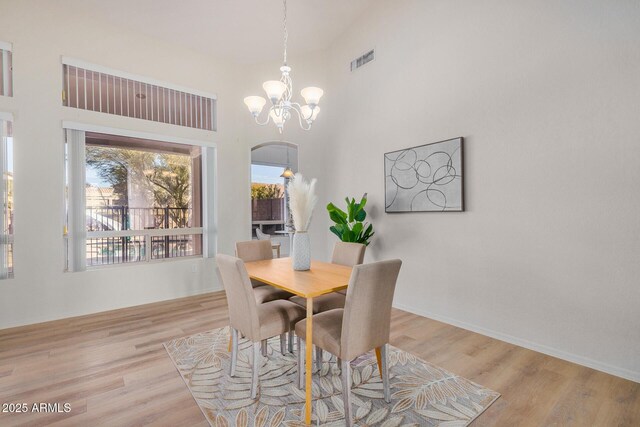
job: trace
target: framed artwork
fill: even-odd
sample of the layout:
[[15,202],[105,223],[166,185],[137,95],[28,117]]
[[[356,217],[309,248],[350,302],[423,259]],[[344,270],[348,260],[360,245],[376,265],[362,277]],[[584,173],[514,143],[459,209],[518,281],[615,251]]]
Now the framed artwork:
[[384,157],[385,179],[385,212],[389,213],[412,212],[464,212],[463,181],[463,137],[443,141],[386,153]]

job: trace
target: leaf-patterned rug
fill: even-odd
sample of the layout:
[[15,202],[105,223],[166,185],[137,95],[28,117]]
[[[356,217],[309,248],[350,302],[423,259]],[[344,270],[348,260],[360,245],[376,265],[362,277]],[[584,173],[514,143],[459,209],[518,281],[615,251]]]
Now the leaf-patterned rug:
[[[164,345],[176,367],[206,418],[212,426],[303,427],[305,394],[296,385],[296,358],[293,354],[280,355],[278,337],[269,341],[267,358],[261,357],[260,382],[256,399],[250,399],[251,372],[251,350],[249,341],[240,340],[236,377],[230,377],[230,354],[228,350],[229,328],[225,327],[168,342]],[[353,425],[390,427],[425,426],[467,426],[498,398],[499,394],[420,359],[406,352],[389,346],[389,366],[392,400],[389,405],[383,400],[382,382],[378,372],[375,354],[371,352],[353,361],[352,412],[355,416]],[[340,372],[334,358],[325,353],[321,371],[313,374],[313,399],[312,418],[314,426],[345,426]]]

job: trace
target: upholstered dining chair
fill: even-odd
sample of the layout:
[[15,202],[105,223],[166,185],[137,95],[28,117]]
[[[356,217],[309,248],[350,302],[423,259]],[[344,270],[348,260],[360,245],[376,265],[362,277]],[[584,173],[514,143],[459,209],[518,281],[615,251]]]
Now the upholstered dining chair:
[[253,356],[251,398],[255,398],[257,394],[258,378],[260,367],[260,352],[261,342],[275,336],[282,336],[293,329],[295,324],[306,316],[305,310],[290,301],[281,299],[262,303],[257,303],[244,263],[241,259],[218,253],[216,260],[227,298],[231,330],[232,343],[231,358],[231,377],[235,375],[238,351],[238,343],[240,334],[253,343]]
[[[236,243],[236,256],[246,262],[273,259],[273,252],[271,246],[271,242],[267,240],[251,240]],[[259,303],[271,301],[279,299],[287,299],[293,296],[293,294],[276,288],[255,280],[251,280],[251,282],[256,300]]]
[[[349,266],[359,265],[363,263],[366,248],[365,244],[345,242],[335,242],[331,263]],[[313,303],[313,312],[318,313],[337,308],[343,308],[345,304],[345,299],[346,291],[339,291],[314,298]],[[292,296],[289,300],[306,308],[306,300],[298,296]]]
[[255,230],[258,241],[259,240],[266,240],[271,242],[272,250],[275,250],[277,255],[275,256],[278,258],[280,257],[281,247],[281,243],[277,242],[274,242],[271,240],[272,236],[268,234],[263,232],[259,227]]
[[[354,266],[363,263],[366,247],[364,244],[340,241],[335,243],[331,259],[331,263],[347,266]],[[346,290],[319,296],[313,300],[313,312],[318,313],[338,308],[342,308],[345,306]],[[321,367],[323,358],[322,350],[316,347],[315,352],[316,368],[318,371]],[[298,296],[293,296],[289,300],[306,308],[306,300]]]
[[[236,242],[236,256],[246,262],[273,259],[273,253],[271,247],[271,242],[267,240],[249,240],[251,241]],[[292,298],[293,294],[258,281],[251,279],[254,295],[258,303],[262,303],[282,299],[287,299]],[[288,350],[293,353],[293,331],[290,331],[288,338]],[[266,357],[267,345],[266,340],[262,342],[262,352]],[[281,345],[284,350],[285,344],[285,336],[281,337]]]
[[[348,266],[352,266],[362,264],[364,260],[366,245],[360,243],[344,242],[335,242],[331,263]],[[337,292],[346,295],[346,290]]]
[[[312,344],[336,356],[340,362],[342,381],[345,419],[348,427],[352,425],[350,391],[352,379],[350,361],[374,348],[379,361],[379,368],[382,378],[385,401],[390,402],[390,394],[388,364],[388,346],[390,331],[391,308],[397,279],[402,262],[397,259],[354,266],[347,290],[345,309],[335,309],[313,315],[313,340]],[[303,358],[306,336],[306,318],[295,325],[298,343],[298,374],[299,388],[303,387],[304,358]]]

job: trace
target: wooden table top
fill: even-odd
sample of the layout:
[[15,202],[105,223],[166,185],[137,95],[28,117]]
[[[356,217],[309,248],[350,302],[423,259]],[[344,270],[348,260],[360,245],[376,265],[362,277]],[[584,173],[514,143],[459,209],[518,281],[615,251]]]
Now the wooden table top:
[[346,289],[352,272],[352,267],[312,260],[310,270],[304,271],[293,271],[291,258],[286,258],[277,258],[270,260],[255,261],[245,263],[250,278],[263,282],[305,298],[311,298],[337,291]]

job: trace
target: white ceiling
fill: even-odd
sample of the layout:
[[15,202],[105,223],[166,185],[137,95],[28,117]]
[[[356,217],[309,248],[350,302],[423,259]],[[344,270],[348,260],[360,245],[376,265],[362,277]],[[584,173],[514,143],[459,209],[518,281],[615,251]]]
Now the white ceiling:
[[[170,40],[207,54],[217,55],[243,63],[254,63],[272,60],[282,60],[283,24],[282,0],[82,0],[66,0],[67,5],[80,12],[122,27],[164,40]],[[339,35],[371,4],[372,0],[288,0],[289,53],[294,54],[324,49]]]

